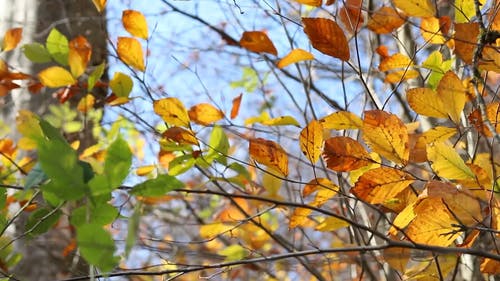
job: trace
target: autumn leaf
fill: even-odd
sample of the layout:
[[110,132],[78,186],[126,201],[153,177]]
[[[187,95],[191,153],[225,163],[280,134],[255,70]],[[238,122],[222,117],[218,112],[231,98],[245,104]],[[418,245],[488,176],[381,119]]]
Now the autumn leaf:
[[369,111],[365,111],[365,116],[363,124],[363,138],[368,145],[376,152],[389,160],[399,164],[406,164],[409,158],[409,141],[408,130],[401,120],[395,115],[379,110],[373,110]]
[[350,53],[348,43],[344,33],[337,23],[329,19],[323,18],[301,18],[304,25],[304,31],[307,35],[313,47],[319,51],[327,55],[338,58],[344,61],[348,61],[350,57]]
[[95,99],[93,95],[91,94],[87,94],[80,100],[77,106],[77,110],[83,113],[85,113],[87,112],[94,107],[95,101]]
[[295,0],[296,2],[307,5],[316,7],[320,7],[322,3],[322,0]]
[[180,127],[174,126],[169,128],[161,135],[168,140],[174,141],[180,144],[190,144],[197,145],[199,144],[195,134],[191,131]]
[[22,33],[23,29],[21,28],[14,28],[7,30],[7,31],[4,36],[2,44],[2,51],[6,52],[11,50],[15,48],[21,40],[22,38]]
[[128,98],[133,88],[133,81],[130,77],[130,76],[121,72],[115,72],[113,76],[113,77],[109,83],[109,87],[110,87],[112,91],[117,97]]
[[240,95],[233,99],[232,101],[232,105],[230,117],[231,119],[235,119],[238,115],[242,99],[242,94],[240,94]]
[[363,121],[356,115],[350,112],[346,111],[338,111],[327,116],[319,120],[325,129],[343,130],[350,129],[360,129],[363,125]]
[[414,88],[407,91],[407,97],[408,103],[413,110],[417,113],[425,116],[439,118],[448,118],[448,108],[445,106],[443,101],[437,92],[429,88]]
[[146,176],[154,171],[156,167],[154,166],[156,165],[144,165],[146,166],[141,166],[136,169],[136,172],[135,172],[137,176]]
[[278,68],[283,68],[291,64],[306,60],[313,60],[314,56],[310,53],[302,49],[296,48],[298,49],[294,49],[277,63]]
[[310,181],[305,185],[302,194],[305,198],[306,197],[318,190],[323,189],[325,189],[333,191],[337,194],[339,192],[340,188],[327,178],[317,178]]
[[301,131],[299,141],[300,146],[303,153],[309,160],[313,164],[317,162],[321,154],[321,150],[323,143],[323,128],[320,122],[316,120],[313,120]]
[[70,68],[71,72],[74,77],[78,77],[83,74],[91,57],[92,49],[90,44],[84,36],[78,36],[69,42],[69,46],[68,61]]
[[422,36],[425,41],[430,43],[433,44],[442,44],[446,42],[446,40],[443,36],[442,32],[441,31],[441,24],[438,18],[432,17],[425,17],[427,18],[422,18],[420,27],[420,31]]
[[288,116],[281,116],[264,120],[263,119],[260,123],[267,126],[280,126],[293,125],[298,127],[299,125],[298,121],[292,116],[286,115]]
[[242,36],[240,40],[240,45],[246,49],[250,51],[258,53],[262,52],[271,54],[277,56],[277,51],[274,45],[265,32],[259,31],[245,31]]
[[201,103],[191,107],[188,112],[189,118],[194,122],[201,125],[208,125],[218,121],[224,117],[223,112],[218,109],[210,104],[206,103]]
[[312,210],[308,208],[299,208],[301,207],[294,209],[289,221],[288,227],[291,229],[295,228],[299,226],[303,226],[302,227],[310,225],[312,226],[312,222],[308,217],[312,212]]
[[338,172],[345,172],[355,170],[370,164],[370,157],[368,153],[360,143],[349,137],[334,137],[326,140],[324,145],[323,156],[325,159],[328,168]]
[[359,30],[363,26],[364,22],[364,17],[362,12],[362,8],[363,0],[347,0],[342,8],[341,6],[339,13],[340,19],[349,32],[353,33]]
[[457,56],[461,59],[467,64],[472,64],[474,52],[477,43],[479,32],[479,23],[457,23],[454,25],[455,31],[454,39],[455,45],[455,52]]
[[72,76],[70,72],[63,68],[58,66],[53,66],[41,71],[38,75],[39,80],[43,85],[47,87],[54,88],[62,87],[72,85],[76,83],[76,79]]
[[414,62],[407,56],[400,53],[397,53],[391,56],[383,58],[379,66],[380,71],[388,72],[388,73],[384,81],[391,83],[396,83],[400,81],[415,78],[419,76],[419,72],[412,68]]
[[346,221],[335,217],[328,217],[320,221],[320,223],[316,226],[315,230],[326,232],[324,231],[335,231],[342,228],[347,227],[351,224]]
[[143,39],[147,39],[148,35],[148,30],[146,18],[144,16],[141,12],[134,10],[124,10],[122,13],[122,22],[125,29],[132,35]]
[[272,141],[259,138],[254,138],[249,141],[249,152],[251,157],[257,162],[266,166],[275,168],[279,171],[285,176],[289,175],[288,174],[288,157],[284,149],[278,144]]
[[[490,123],[497,133],[500,133],[500,102],[494,102],[486,105],[486,116]],[[487,137],[492,137],[493,135],[489,128],[487,127],[480,111],[480,109],[476,109],[470,114],[468,118],[471,123],[475,126],[478,131]]]
[[436,142],[443,142],[447,140],[457,133],[457,129],[455,128],[446,127],[440,126],[436,126],[423,133],[420,137],[424,140],[426,144],[428,144]]
[[442,78],[439,83],[437,88],[437,92],[446,106],[448,115],[456,124],[460,124],[460,118],[466,102],[467,100],[466,93],[466,89],[463,85],[462,82],[454,72],[448,71]]
[[380,167],[368,171],[361,175],[355,185],[350,191],[358,198],[372,204],[384,204],[395,197],[416,180],[409,174],[401,170],[385,167]]
[[102,12],[104,10],[107,0],[92,0],[92,1],[98,12]]
[[406,22],[405,16],[399,13],[393,8],[384,6],[375,11],[371,16],[368,21],[367,25],[368,29],[369,29],[378,34],[384,34],[389,33],[394,31],[401,26]]
[[162,117],[165,122],[171,125],[186,127],[189,127],[190,120],[187,112],[184,106],[180,100],[171,96],[170,98],[166,98],[159,100],[154,101],[153,105],[155,113]]
[[427,146],[427,157],[431,163],[432,168],[437,175],[444,178],[451,180],[463,180],[470,179],[475,177],[474,173],[471,170],[466,164],[454,148],[444,143],[437,142],[431,144]]
[[126,64],[140,71],[145,71],[144,57],[141,44],[138,40],[134,38],[124,37],[119,37],[117,45],[117,52],[120,59]]
[[393,0],[394,5],[399,9],[400,9],[410,16],[421,17],[425,18],[426,17],[430,17],[434,16],[436,12],[434,4],[429,0]]

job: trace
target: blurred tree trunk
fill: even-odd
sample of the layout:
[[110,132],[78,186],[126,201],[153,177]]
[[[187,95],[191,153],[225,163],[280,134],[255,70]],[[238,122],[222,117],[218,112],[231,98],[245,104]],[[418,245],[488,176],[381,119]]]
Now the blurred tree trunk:
[[[104,14],[99,14],[90,0],[0,0],[1,8],[0,15],[1,33],[10,28],[23,27],[23,43],[36,42],[44,43],[47,36],[52,28],[56,28],[68,37],[68,41],[79,35],[84,35],[92,45],[93,50],[92,59],[89,65],[96,65],[105,61],[107,56],[106,43],[107,34]],[[19,280],[55,280],[71,276],[88,275],[88,270],[76,256],[74,252],[69,255],[63,255],[64,249],[69,245],[74,234],[71,230],[67,218],[61,220],[56,228],[41,236],[31,239],[23,237],[17,241],[18,250],[23,254],[23,258],[16,267],[13,273],[15,278]],[[27,109],[39,115],[47,114],[48,106],[58,102],[53,96],[53,90],[45,89],[41,93],[33,95],[24,90],[15,90],[0,101],[0,110],[4,124],[12,128],[15,124],[15,118],[19,109]],[[9,53],[4,58],[9,66],[19,71],[35,74],[47,65],[33,65],[17,50]],[[90,129],[86,128],[79,136],[82,144],[87,147],[95,142]],[[16,238],[24,232],[22,221],[16,228]]]

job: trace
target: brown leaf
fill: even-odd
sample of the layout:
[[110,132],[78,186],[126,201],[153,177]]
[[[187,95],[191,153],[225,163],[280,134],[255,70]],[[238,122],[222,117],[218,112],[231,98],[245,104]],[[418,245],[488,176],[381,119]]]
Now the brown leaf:
[[467,64],[472,64],[473,59],[474,51],[476,47],[479,33],[479,23],[455,23],[455,34],[454,38],[455,44],[455,51],[456,55],[460,58]]
[[72,75],[75,77],[78,77],[83,74],[86,68],[91,56],[92,48],[90,44],[84,36],[78,36],[69,42],[69,48],[68,61]]
[[349,137],[344,137],[334,137],[326,140],[323,152],[323,156],[327,163],[327,167],[338,172],[345,172],[355,170],[370,164],[370,157],[368,153],[360,143]]
[[368,21],[367,26],[369,29],[378,34],[383,34],[392,32],[398,28],[406,22],[405,16],[399,13],[391,7],[382,7],[374,12]]
[[242,36],[240,40],[240,45],[246,49],[250,51],[258,53],[262,52],[271,54],[276,56],[278,54],[276,49],[273,43],[269,38],[265,32],[259,31],[245,31]]
[[[494,102],[486,105],[486,116],[487,118],[495,129],[497,133],[500,133],[500,102]],[[480,110],[476,109],[470,114],[468,118],[470,121],[476,128],[479,132],[488,137],[492,137],[492,132],[488,128],[482,118]]]
[[344,6],[340,8],[339,16],[344,25],[349,32],[353,33],[361,28],[364,22],[364,17],[362,13],[362,0],[346,0]]
[[196,137],[192,131],[180,127],[174,126],[168,129],[161,135],[168,140],[174,141],[180,144],[189,144],[198,145],[198,141]]
[[350,57],[350,53],[348,43],[344,33],[337,23],[329,19],[323,18],[301,18],[304,25],[304,31],[307,35],[313,47],[319,51],[327,55],[338,58],[344,61],[348,61]]

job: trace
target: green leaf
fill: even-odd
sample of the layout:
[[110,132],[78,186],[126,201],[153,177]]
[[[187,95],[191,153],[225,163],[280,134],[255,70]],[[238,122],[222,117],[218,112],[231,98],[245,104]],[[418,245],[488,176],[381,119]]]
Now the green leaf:
[[157,178],[148,180],[142,183],[135,185],[132,189],[130,193],[134,195],[145,196],[160,196],[165,194],[170,191],[184,187],[184,183],[179,180],[173,176],[169,175],[159,175]]
[[35,63],[43,63],[50,62],[51,60],[51,56],[47,49],[46,50],[45,46],[39,43],[30,43],[32,44],[27,44],[23,45],[22,50],[25,56],[31,61]]
[[47,38],[46,44],[46,48],[49,53],[55,61],[64,66],[68,65],[68,61],[69,47],[67,38],[54,27],[49,34]]
[[40,208],[33,212],[29,217],[26,224],[26,231],[28,231],[28,235],[32,237],[46,232],[53,226],[58,222],[59,218],[62,213],[60,210],[54,211],[53,209],[45,208]]
[[6,189],[2,189],[1,191],[0,189],[0,209],[3,209],[5,207],[6,203],[6,199],[7,195],[6,193]]
[[89,76],[88,79],[87,91],[90,92],[91,92],[97,82],[102,76],[104,73],[105,67],[105,63],[103,62],[96,67]]
[[137,236],[137,232],[139,228],[141,211],[142,207],[142,203],[141,205],[140,202],[135,206],[132,216],[129,218],[128,223],[128,231],[126,239],[125,254],[127,258],[129,254],[134,245],[135,245]]
[[228,139],[223,129],[219,126],[214,126],[214,127],[210,136],[209,143],[209,149],[207,154],[204,159],[210,164],[214,159],[220,162],[225,165],[227,160],[226,156],[228,153],[230,146]]
[[72,134],[80,131],[83,129],[83,123],[80,121],[68,121],[70,122],[65,122],[62,126],[62,130],[66,133]]
[[248,254],[248,250],[243,247],[240,245],[230,245],[222,250],[218,251],[218,254],[225,256],[226,256],[225,261],[228,262],[232,261],[241,260],[245,258]]
[[25,184],[24,188],[28,190],[42,183],[48,179],[47,175],[44,173],[39,162],[37,162],[34,167],[30,170],[26,178]]
[[94,206],[91,204],[87,206],[82,206],[76,209],[72,212],[70,221],[73,226],[79,227],[85,224],[105,225],[111,223],[117,218],[118,214],[118,210],[114,207],[105,202]]
[[118,264],[119,260],[118,258],[114,256],[115,248],[115,244],[110,234],[103,229],[102,226],[93,224],[85,224],[77,228],[77,243],[79,247],[81,255],[84,257],[87,262],[99,268],[104,272],[110,272]]
[[115,95],[119,97],[129,97],[129,95],[132,90],[133,86],[133,82],[130,76],[120,72],[116,72],[113,77],[109,84],[110,87]]
[[193,158],[191,154],[187,154],[187,155],[178,156],[169,163],[169,167],[168,174],[172,176],[176,176],[186,172],[196,164],[196,159]]

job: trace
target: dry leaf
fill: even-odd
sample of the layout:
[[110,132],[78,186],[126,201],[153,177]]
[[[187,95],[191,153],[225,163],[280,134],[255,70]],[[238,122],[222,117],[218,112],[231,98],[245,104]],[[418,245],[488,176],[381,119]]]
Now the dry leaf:
[[299,141],[301,149],[304,155],[308,158],[311,163],[316,163],[319,158],[321,154],[321,150],[323,143],[323,128],[320,122],[316,120],[313,120],[301,131]]
[[429,0],[394,0],[393,2],[395,6],[403,11],[410,16],[421,17],[430,17],[434,16],[436,12],[434,3]]
[[363,26],[364,22],[364,17],[362,13],[362,6],[363,0],[346,0],[344,6],[340,8],[339,13],[340,19],[349,32],[353,33],[359,30]]
[[326,140],[325,143],[323,153],[328,168],[338,172],[345,172],[355,170],[370,164],[370,157],[368,153],[360,143],[349,137],[334,137]]
[[84,36],[78,36],[69,42],[69,48],[68,61],[72,75],[75,77],[78,77],[83,74],[91,57],[92,49],[90,44]]
[[147,39],[148,35],[148,31],[147,22],[145,16],[141,12],[133,10],[124,10],[122,13],[122,22],[125,29],[132,35],[143,39]]
[[284,175],[288,175],[288,157],[284,149],[278,144],[272,141],[260,138],[256,138],[249,141],[249,152],[251,157],[257,162],[269,167],[275,168],[279,171]]
[[190,144],[197,145],[199,144],[197,139],[195,135],[191,130],[187,130],[183,128],[175,126],[173,126],[166,130],[162,135],[162,136],[168,140],[178,142],[176,143],[183,144]]
[[7,30],[7,31],[4,36],[2,46],[2,51],[9,51],[15,48],[21,40],[22,38],[22,33],[23,29],[21,28],[14,28]]
[[237,117],[239,112],[240,107],[242,99],[242,92],[239,96],[233,99],[232,104],[231,113],[230,118],[233,119]]
[[350,53],[348,43],[344,33],[337,23],[329,19],[323,18],[301,18],[304,25],[304,31],[307,35],[313,47],[319,51],[327,55],[338,58],[344,61],[348,61],[350,57]]
[[208,125],[220,120],[224,117],[224,113],[210,104],[206,103],[201,103],[191,107],[188,112],[189,118],[194,122],[201,125]]
[[265,32],[259,31],[245,31],[242,36],[240,40],[240,45],[246,49],[250,51],[258,53],[262,52],[271,54],[277,56],[277,51],[274,45]]
[[124,37],[119,37],[117,45],[117,52],[120,59],[126,64],[140,71],[145,71],[144,57],[141,44],[138,40],[134,38]]
[[[497,133],[500,133],[500,102],[494,102],[486,105],[486,117],[490,122]],[[492,133],[489,129],[484,122],[479,109],[476,109],[470,114],[468,118],[473,125],[475,126],[478,131],[487,137],[493,137]]]
[[372,14],[368,21],[367,26],[369,29],[378,34],[382,34],[389,33],[394,31],[401,26],[406,22],[406,18],[391,7],[387,7],[383,6]]
[[474,51],[476,47],[479,33],[479,23],[456,23],[454,27],[455,29],[455,34],[454,38],[455,46],[455,52],[457,56],[461,59],[467,64],[472,64],[473,59]]

